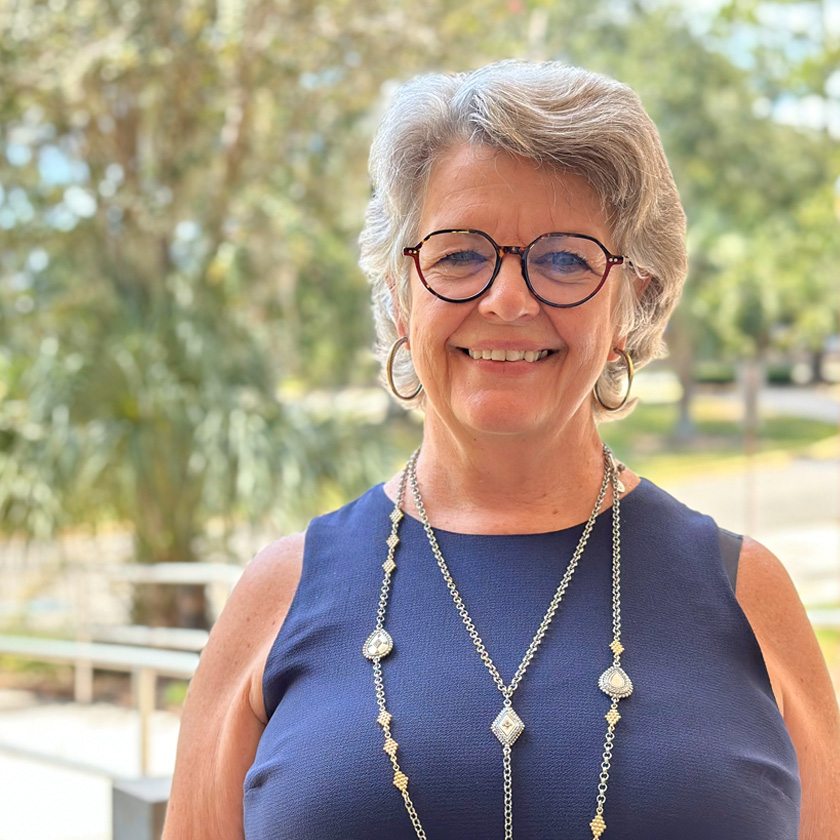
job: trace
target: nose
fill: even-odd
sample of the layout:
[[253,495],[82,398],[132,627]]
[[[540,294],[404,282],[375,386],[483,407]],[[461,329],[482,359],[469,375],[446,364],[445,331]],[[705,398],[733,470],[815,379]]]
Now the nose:
[[524,278],[524,266],[520,255],[516,253],[505,253],[502,258],[499,272],[488,291],[480,298],[478,308],[483,315],[494,317],[506,322],[512,322],[536,316],[540,310],[540,303],[531,292]]

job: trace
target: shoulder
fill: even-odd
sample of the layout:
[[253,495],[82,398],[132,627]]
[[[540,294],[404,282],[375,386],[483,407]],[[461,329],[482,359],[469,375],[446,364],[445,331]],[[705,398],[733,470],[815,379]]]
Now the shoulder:
[[797,691],[799,682],[826,670],[820,650],[806,613],[790,577],[780,560],[762,544],[745,535],[740,553],[736,592],[736,597],[750,624],[761,648],[782,713]]
[[244,570],[211,632],[207,646],[202,653],[193,686],[210,704],[233,690],[248,697],[251,712],[260,722],[265,723],[265,714],[262,702],[262,675],[265,658],[291,604],[300,576],[303,554],[304,534],[296,534],[276,541],[258,553]]
[[181,724],[176,761],[164,832],[164,840],[181,840],[243,837],[242,810],[242,784],[253,759],[266,721],[262,692],[262,674],[266,657],[294,596],[302,565],[304,536],[300,534],[281,539],[261,551],[244,571],[212,631],[188,691]]
[[840,753],[840,715],[835,694],[818,642],[790,577],[779,559],[759,543],[745,536],[740,558],[736,597],[752,628],[761,649],[776,698],[798,758],[802,789],[801,839],[840,838],[840,800],[835,796],[840,780],[837,758]]
[[[301,532],[277,540],[258,552],[244,570],[242,576],[232,592],[226,608],[238,616],[246,606],[247,613],[259,616],[264,614],[269,621],[276,620],[277,607],[290,604],[301,575],[305,540],[305,533]],[[248,615],[239,615],[245,622],[249,621]]]
[[215,642],[214,660],[224,663],[225,670],[240,659],[251,678],[250,700],[254,712],[265,724],[265,713],[262,696],[262,681],[263,667],[270,648],[287,614],[301,577],[304,550],[305,534],[299,533],[279,539],[260,551],[246,567],[211,635],[211,641]]
[[213,630],[211,637],[242,637],[244,648],[248,649],[254,646],[249,640],[258,641],[252,637],[252,631],[264,627],[268,629],[281,623],[299,582],[302,566],[305,534],[301,533],[281,538],[260,551],[245,568]]

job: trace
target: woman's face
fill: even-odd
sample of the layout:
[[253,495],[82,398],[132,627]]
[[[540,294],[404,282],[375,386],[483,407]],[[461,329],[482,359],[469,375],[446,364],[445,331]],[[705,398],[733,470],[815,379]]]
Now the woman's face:
[[[525,284],[518,255],[507,255],[491,288],[476,300],[460,303],[444,302],[427,291],[412,268],[410,324],[400,323],[401,334],[409,334],[412,361],[426,393],[426,423],[442,422],[455,433],[538,436],[568,431],[583,434],[593,428],[589,395],[608,358],[615,358],[616,331],[611,315],[621,273],[615,270],[597,295],[582,305],[567,309],[552,308],[535,299]],[[465,144],[444,155],[433,167],[420,222],[420,237],[440,229],[469,228],[485,231],[500,245],[526,245],[547,232],[582,233],[596,238],[615,254],[598,196],[582,178],[536,169],[532,162],[484,147]],[[504,361],[472,358],[468,351],[550,351],[539,361]]]

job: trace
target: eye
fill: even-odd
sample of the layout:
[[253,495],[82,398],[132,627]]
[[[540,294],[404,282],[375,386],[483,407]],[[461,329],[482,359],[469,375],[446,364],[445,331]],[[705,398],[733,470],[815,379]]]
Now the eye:
[[448,249],[429,256],[433,258],[422,265],[422,271],[427,280],[434,282],[460,280],[484,275],[488,271],[492,270],[493,258],[473,248],[465,247]]
[[438,261],[438,264],[449,264],[455,266],[464,265],[472,263],[477,263],[486,261],[486,257],[474,250],[458,250],[442,256]]
[[578,254],[568,251],[556,251],[550,253],[548,256],[551,266],[559,270],[589,270],[589,265],[585,258]]
[[573,279],[592,274],[593,270],[585,256],[574,251],[565,249],[543,252],[529,261],[529,268],[553,279]]
[[478,279],[483,280],[493,269],[496,257],[494,246],[486,237],[471,231],[441,231],[431,234],[422,244],[419,261],[421,274],[426,282],[431,284]]

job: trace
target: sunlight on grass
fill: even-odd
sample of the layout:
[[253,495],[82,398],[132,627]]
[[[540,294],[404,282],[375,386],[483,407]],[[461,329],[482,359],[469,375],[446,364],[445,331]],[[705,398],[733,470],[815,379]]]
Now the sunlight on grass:
[[817,629],[816,634],[837,694],[840,696],[840,630],[832,629]]
[[[746,461],[744,434],[740,420],[740,405],[710,396],[699,396],[694,407],[695,433],[690,439],[677,436],[678,408],[676,403],[640,404],[630,416],[618,422],[603,424],[600,428],[603,438],[634,471],[657,481],[673,481],[702,472],[733,471],[742,469]],[[804,452],[817,445],[827,449],[832,449],[826,442],[837,437],[837,428],[834,424],[813,420],[779,415],[765,417],[762,421],[756,454],[763,460]]]

